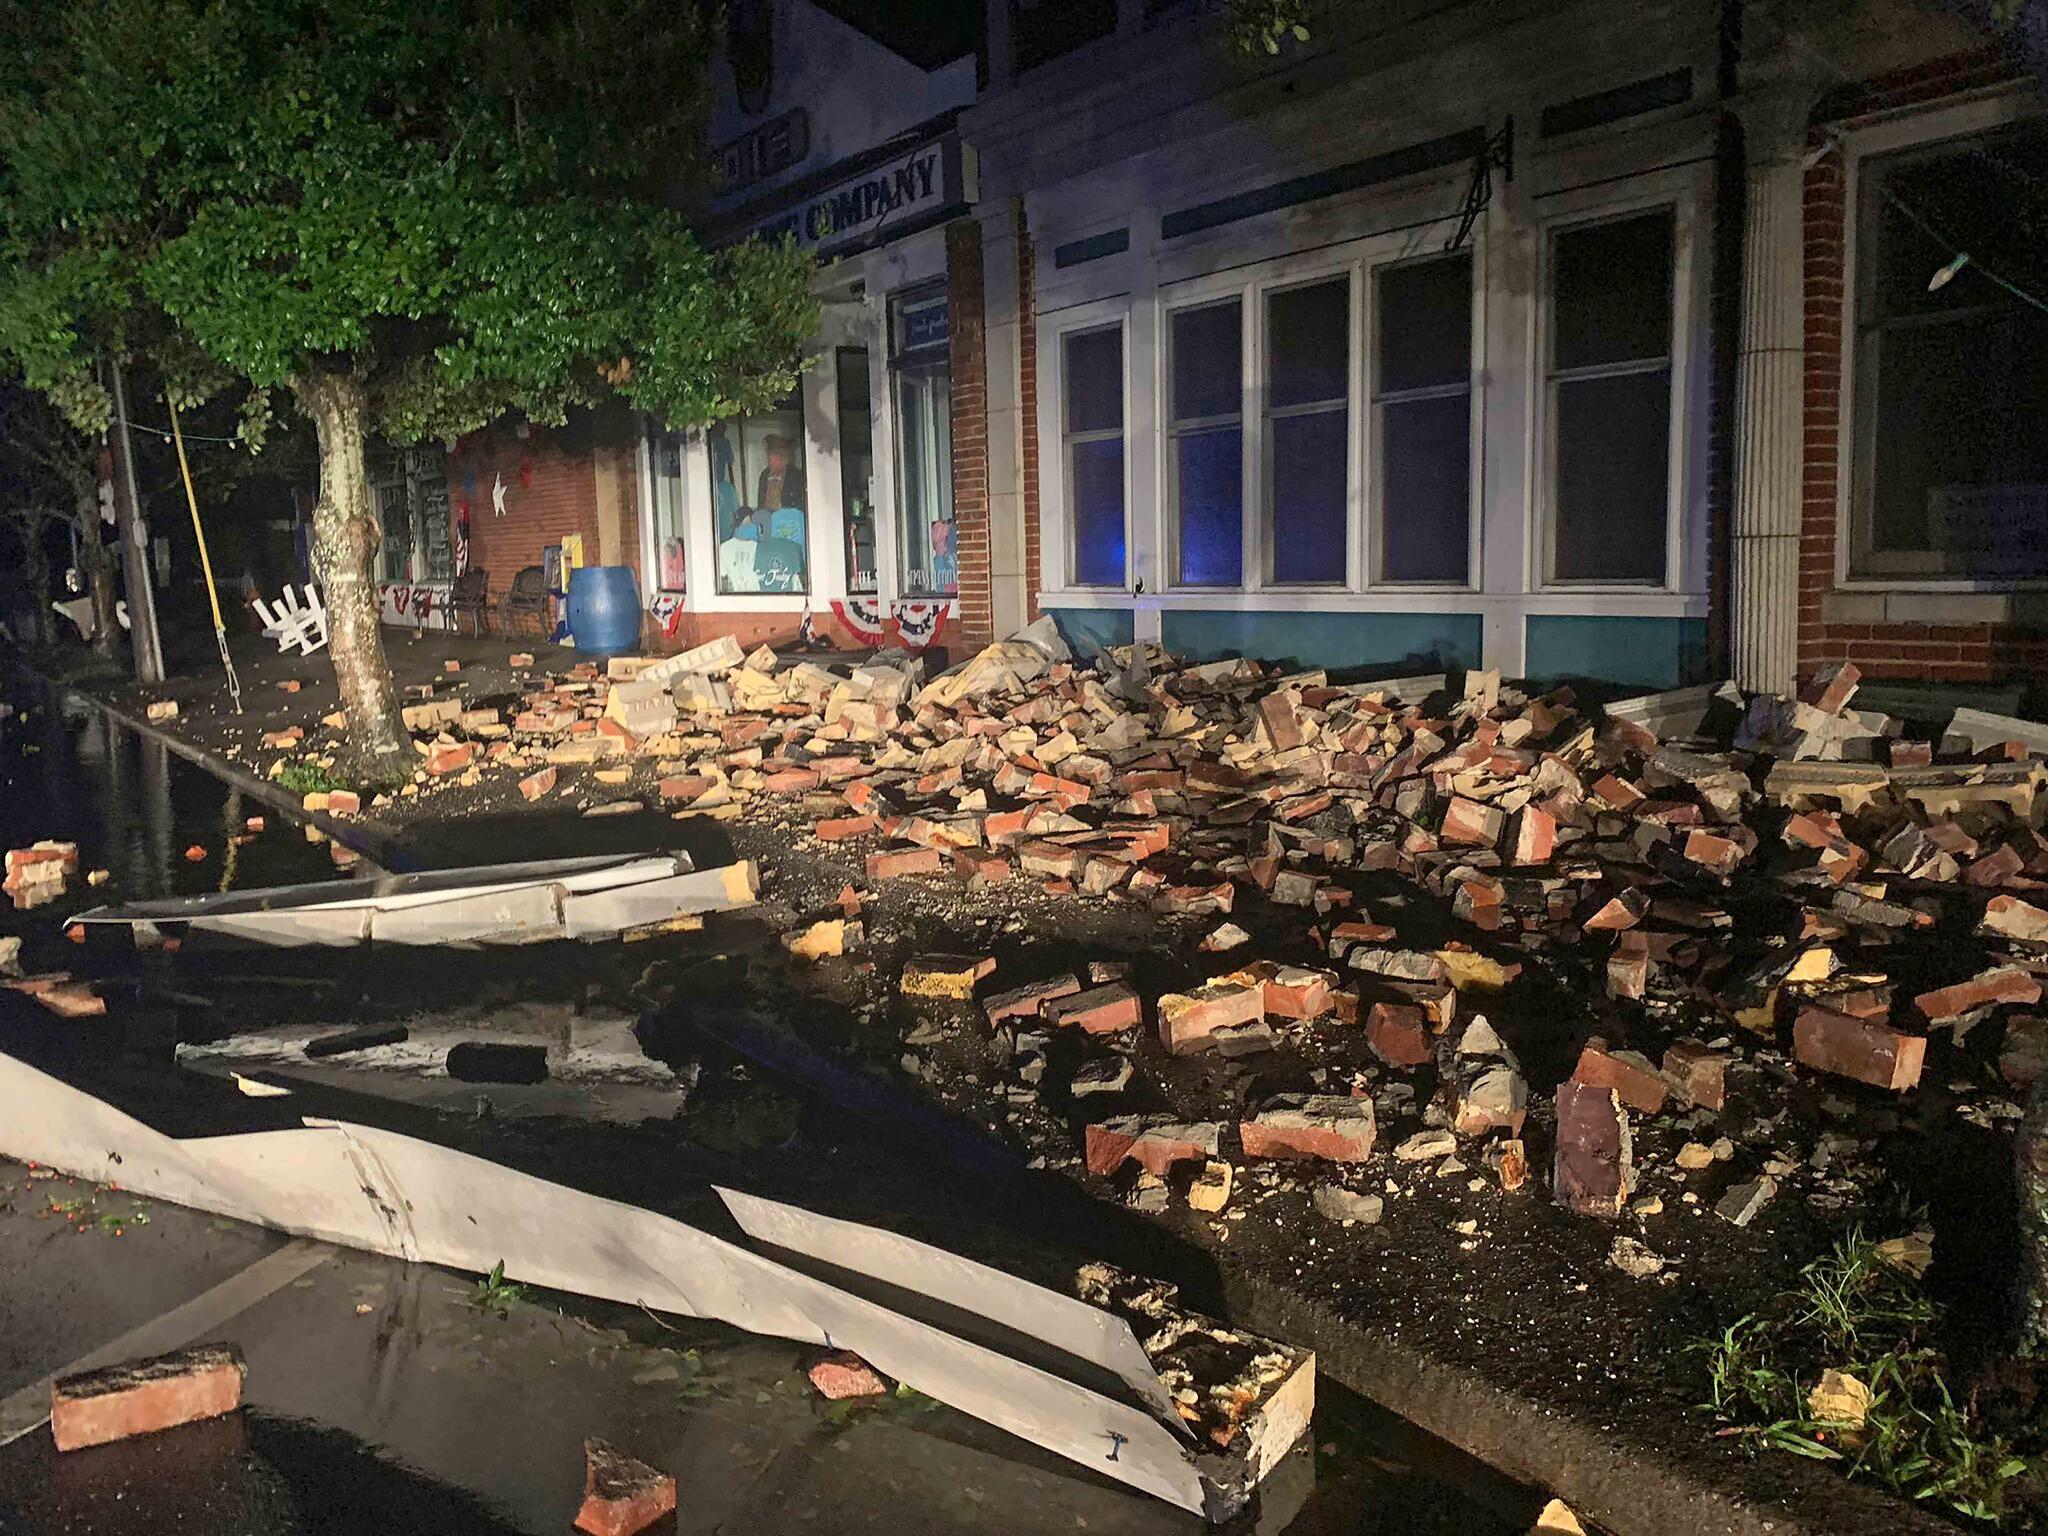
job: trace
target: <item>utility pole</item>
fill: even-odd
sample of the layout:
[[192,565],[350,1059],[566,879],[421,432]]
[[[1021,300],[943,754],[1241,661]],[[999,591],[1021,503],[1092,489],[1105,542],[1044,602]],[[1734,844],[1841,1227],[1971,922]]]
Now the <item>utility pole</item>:
[[114,416],[110,438],[116,462],[114,492],[123,552],[132,645],[137,681],[147,684],[161,683],[165,677],[150,563],[147,526],[140,507],[123,374],[118,358],[109,360]]

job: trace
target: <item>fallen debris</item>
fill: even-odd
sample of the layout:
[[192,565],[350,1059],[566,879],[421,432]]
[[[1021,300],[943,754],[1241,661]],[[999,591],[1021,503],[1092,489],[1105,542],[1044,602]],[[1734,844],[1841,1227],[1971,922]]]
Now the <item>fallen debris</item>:
[[573,1527],[592,1536],[634,1536],[675,1512],[677,1498],[675,1478],[631,1457],[603,1440],[593,1438],[585,1440],[586,1470],[585,1495]]
[[147,1359],[59,1378],[52,1385],[51,1430],[58,1451],[66,1452],[165,1430],[230,1413],[239,1406],[246,1367],[238,1350],[228,1344],[206,1344]]

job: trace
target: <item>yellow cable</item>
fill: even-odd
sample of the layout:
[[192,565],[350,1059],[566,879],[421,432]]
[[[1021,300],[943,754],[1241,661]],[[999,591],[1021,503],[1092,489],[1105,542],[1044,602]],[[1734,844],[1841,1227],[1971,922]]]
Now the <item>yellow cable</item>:
[[224,619],[219,605],[208,548],[201,521],[174,400],[168,400],[173,437],[207,586],[214,624],[217,631],[224,633]]

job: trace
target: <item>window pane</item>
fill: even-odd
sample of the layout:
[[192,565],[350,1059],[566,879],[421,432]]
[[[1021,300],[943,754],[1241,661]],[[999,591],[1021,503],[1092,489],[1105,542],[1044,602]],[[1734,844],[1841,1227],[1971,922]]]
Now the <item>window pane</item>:
[[1558,580],[1623,580],[1662,584],[1666,577],[1666,518],[1668,497],[1670,381],[1667,369],[1641,373],[1561,382],[1554,387],[1556,482],[1554,571]]
[[1382,579],[1390,581],[1466,581],[1469,573],[1470,439],[1470,392],[1456,394],[1386,404],[1382,409]]
[[658,584],[663,590],[680,592],[685,589],[686,569],[682,468],[683,440],[681,433],[662,431],[651,434],[649,446],[658,559]]
[[1347,470],[1347,412],[1341,409],[1305,415],[1279,418],[1269,423],[1272,461],[1272,569],[1275,582],[1338,583],[1346,578]]
[[1379,394],[1468,381],[1471,367],[1472,272],[1469,254],[1451,258],[1382,269],[1378,275]]
[[[2048,183],[2048,124],[2035,121],[1961,143],[1950,142],[1865,162],[1861,177],[1866,285],[1859,298],[1867,315],[1899,315],[1948,311],[1973,305],[2019,302],[1983,275],[1987,270],[2037,289],[2022,276],[2039,270],[2039,222],[2014,210],[2039,198],[2038,188]],[[1961,249],[1973,258],[1940,288],[1929,293],[1927,283]],[[1901,202],[1919,218],[1917,223],[1900,208]]]
[[1067,335],[1064,344],[1067,431],[1120,430],[1123,424],[1122,338],[1120,328],[1111,328]]
[[1070,446],[1075,580],[1080,585],[1122,586],[1125,575],[1125,541],[1123,441],[1118,438],[1077,443]]
[[851,594],[874,594],[878,586],[873,495],[872,415],[870,405],[869,354],[866,348],[842,348],[837,351],[836,362],[847,581]]
[[778,410],[714,423],[707,433],[719,594],[808,591],[808,503],[804,461],[804,421],[800,395],[794,392]]
[[1270,407],[1277,408],[1345,398],[1348,392],[1349,364],[1349,278],[1339,278],[1330,282],[1268,294],[1266,341]]
[[1171,363],[1172,367],[1172,419],[1179,421],[1240,414],[1242,407],[1241,303],[1235,302],[1176,312],[1172,315]]
[[953,520],[949,374],[945,369],[900,372],[897,383],[900,461],[899,474],[900,533],[904,593],[917,596],[957,594],[958,561]]
[[2013,306],[2002,314],[1867,333],[1858,345],[1874,348],[1879,386],[1874,434],[1873,543],[1879,552],[1934,551],[1938,559],[1929,574],[2032,576],[2048,571],[2048,407],[2048,318]]
[[1552,277],[1555,368],[1565,369],[1666,356],[1669,352],[1672,315],[1673,216],[1668,210],[1561,231],[1554,240]]
[[1242,427],[1234,424],[1229,427],[1187,434],[1173,440],[1175,484],[1179,514],[1179,585],[1239,585],[1242,578],[1242,521],[1241,510],[1243,443]]

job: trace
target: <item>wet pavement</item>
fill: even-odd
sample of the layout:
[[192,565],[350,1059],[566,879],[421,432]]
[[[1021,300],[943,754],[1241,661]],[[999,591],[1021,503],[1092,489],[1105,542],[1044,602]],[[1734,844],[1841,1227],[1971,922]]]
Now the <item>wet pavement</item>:
[[[567,1529],[582,1490],[582,1439],[597,1434],[676,1474],[682,1495],[675,1531],[1200,1532],[1203,1523],[921,1397],[849,1409],[821,1402],[803,1377],[803,1349],[707,1323],[671,1324],[576,1297],[529,1297],[498,1317],[470,1305],[473,1278],[341,1250],[208,1335],[236,1341],[250,1363],[244,1411],[230,1419],[60,1457],[43,1429],[0,1448],[0,1534],[34,1533],[559,1532]],[[87,705],[12,686],[17,717],[0,723],[0,847],[52,836],[81,844],[81,869],[107,868],[109,882],[29,912],[0,908],[0,934],[23,934],[29,967],[95,963],[60,937],[70,912],[105,901],[331,878],[329,853],[288,822]],[[240,1224],[0,1164],[0,1400],[256,1263],[287,1239]],[[1263,1508],[1243,1529],[1306,1536],[1340,1532],[1525,1531],[1540,1498],[1324,1382],[1314,1433],[1270,1482]],[[160,1061],[141,1069],[132,1109],[182,1134],[212,1129],[204,1095]],[[649,1133],[561,1129],[564,1167],[624,1158],[645,1173]],[[222,981],[222,991],[329,989],[339,978],[283,960]],[[692,1179],[664,1142],[661,1206],[688,1199]],[[539,1126],[519,1138],[528,1164],[556,1164],[556,1135]],[[57,1026],[66,1056],[98,1055],[87,1030]],[[264,813],[269,829],[239,846],[228,840],[247,815]],[[579,972],[621,960],[615,947],[592,949]],[[845,1197],[822,1179],[816,1205]],[[424,975],[413,999],[432,1004]]]

